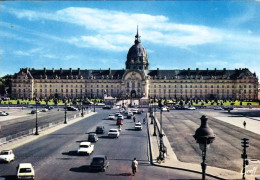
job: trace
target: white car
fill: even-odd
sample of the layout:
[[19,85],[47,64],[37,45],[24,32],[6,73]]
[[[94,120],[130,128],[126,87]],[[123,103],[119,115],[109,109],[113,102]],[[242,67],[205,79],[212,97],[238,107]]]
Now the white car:
[[42,109],[42,112],[47,112],[48,110],[49,109],[46,108]]
[[116,118],[114,114],[109,114],[108,119],[113,120],[117,119]]
[[108,133],[108,137],[117,138],[119,137],[120,133],[118,129],[110,129]]
[[17,168],[17,179],[34,179],[35,175],[35,172],[33,167],[31,163],[20,163]]
[[2,152],[1,150],[0,157],[0,161],[5,162],[9,162],[14,161],[15,157],[15,156],[12,150],[3,150]]
[[197,109],[193,106],[191,106],[186,109],[190,110],[195,110]]
[[120,120],[124,120],[124,116],[122,115],[118,115],[117,119]]
[[162,107],[162,111],[168,111],[168,107]]
[[77,151],[78,154],[88,154],[88,155],[92,153],[94,150],[94,146],[95,145],[91,144],[91,142],[81,142]]
[[221,108],[223,107],[217,106],[213,109],[216,110],[224,110]]
[[8,113],[0,111],[0,116],[7,116],[8,114]]
[[142,126],[140,122],[136,123],[135,124],[135,130],[142,130]]
[[135,108],[130,110],[133,114],[137,114],[138,113],[138,109]]

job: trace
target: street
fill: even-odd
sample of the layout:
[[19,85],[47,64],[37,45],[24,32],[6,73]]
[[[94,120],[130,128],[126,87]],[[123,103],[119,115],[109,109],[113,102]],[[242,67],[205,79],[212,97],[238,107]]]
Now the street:
[[[127,178],[144,179],[198,179],[202,176],[199,174],[171,169],[158,167],[150,165],[147,131],[146,126],[143,125],[143,131],[134,131],[134,124],[133,120],[125,119],[119,139],[113,139],[107,138],[107,133],[110,128],[117,128],[115,120],[107,120],[107,115],[117,110],[104,110],[98,109],[98,114],[97,114],[68,126],[55,132],[42,137],[34,141],[14,149],[16,157],[15,161],[8,164],[0,164],[0,176],[5,177],[8,179],[15,179],[16,167],[19,163],[27,162],[32,163],[35,168],[37,180],[61,180],[68,179],[72,180],[85,179],[125,179]],[[89,156],[78,156],[76,153],[79,143],[86,140],[88,133],[94,131],[97,125],[105,125],[106,133],[102,135],[99,135],[99,141],[95,145],[95,151]],[[91,172],[88,167],[91,161],[92,156],[102,154],[107,155],[110,163],[109,167],[106,172]],[[135,156],[139,163],[139,165],[136,176],[132,176],[131,171],[131,162]],[[145,114],[140,115],[136,115],[136,119],[141,121],[145,116]]]

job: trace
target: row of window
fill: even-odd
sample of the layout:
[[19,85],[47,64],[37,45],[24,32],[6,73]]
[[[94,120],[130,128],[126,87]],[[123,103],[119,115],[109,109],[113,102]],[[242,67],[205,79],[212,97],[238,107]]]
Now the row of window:
[[[231,88],[229,87],[235,88],[235,85],[225,85],[227,86],[223,85],[222,86],[220,85],[204,85],[204,88],[208,88],[209,87],[214,88],[214,86],[217,88],[223,87],[221,88]],[[179,85],[180,88],[203,88],[203,85]],[[245,88],[252,88],[252,86],[250,85],[246,86],[248,85],[240,85],[237,87],[242,88],[242,87]],[[162,86],[163,85],[158,85],[158,89],[159,88],[163,88],[161,87],[167,88],[167,86],[166,85]],[[175,86],[168,85],[168,88],[174,87],[176,88],[179,86],[177,85],[173,85]],[[156,88],[157,86],[157,85],[153,85],[153,88]],[[256,86],[253,87],[256,88]]]
[[[173,93],[171,92],[178,93],[185,93],[183,92],[187,93],[190,92],[188,93],[194,93],[192,92],[199,93],[197,92],[203,93],[203,92],[202,88],[201,90],[194,89],[196,90],[190,89],[190,91],[189,91],[186,89],[183,91],[182,89],[180,90],[176,90],[176,89],[173,91],[172,92],[169,88],[168,93]],[[234,90],[227,90],[229,89],[225,90],[223,89],[221,90],[217,89],[216,92],[217,93],[221,93],[219,92],[225,93],[225,92],[229,94],[229,93],[233,92],[231,93],[235,93],[238,91]],[[167,92],[165,88],[163,91],[160,88],[159,91],[155,91],[157,90],[155,88],[153,92],[155,95],[157,92],[166,94]],[[248,90],[240,90],[239,93],[245,93],[249,92],[247,93],[252,93],[252,91],[250,90],[246,91]],[[213,95],[214,91],[214,90],[209,91],[206,89],[205,88],[204,93],[208,94],[206,93],[211,92]],[[258,92],[255,89],[254,93]],[[149,92],[150,93],[151,93],[150,89]]]

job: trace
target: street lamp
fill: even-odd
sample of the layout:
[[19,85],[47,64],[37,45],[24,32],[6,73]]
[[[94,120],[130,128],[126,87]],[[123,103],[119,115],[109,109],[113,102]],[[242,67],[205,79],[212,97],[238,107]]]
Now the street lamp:
[[83,102],[81,98],[81,109],[82,111],[81,116],[84,117],[83,108]]
[[201,125],[196,131],[194,136],[193,134],[193,136],[199,145],[200,148],[202,152],[202,160],[203,160],[201,164],[202,170],[202,180],[205,180],[206,162],[205,164],[206,156],[206,152],[209,147],[212,142],[213,144],[214,138],[215,140],[215,135],[212,129],[209,127],[207,122],[208,118],[204,115],[200,118],[201,120]]
[[67,102],[65,102],[65,117],[64,124],[67,124]]
[[[160,141],[160,150],[158,151],[162,152],[163,148],[163,139],[162,126],[162,108],[161,106],[160,117],[160,135],[159,133]],[[162,154],[161,152],[160,155]],[[161,158],[163,158],[162,156]]]
[[37,107],[38,105],[38,99],[36,99],[36,128],[35,135],[39,135],[38,130],[38,120],[37,115],[38,111],[37,113],[38,109]]

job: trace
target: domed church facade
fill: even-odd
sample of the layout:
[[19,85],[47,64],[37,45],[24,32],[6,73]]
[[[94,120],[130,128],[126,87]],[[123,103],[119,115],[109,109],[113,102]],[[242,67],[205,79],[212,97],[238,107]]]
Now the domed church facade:
[[149,69],[149,64],[148,55],[145,48],[142,46],[139,34],[137,29],[134,44],[128,51],[124,69],[118,70],[108,69],[104,70],[80,69],[47,69],[21,68],[19,72],[14,74],[12,81],[12,98],[45,98],[49,97],[64,98],[81,98],[85,97],[92,98],[102,98],[105,96],[110,96],[120,98],[166,98],[170,99],[175,98],[181,98],[210,99],[214,98],[223,99],[246,99],[253,100],[257,99],[258,89],[258,79],[255,73],[253,73],[246,68],[230,70],[224,69],[219,70],[215,69],[209,70],[190,69],[176,70],[160,70],[159,68],[152,70]]

